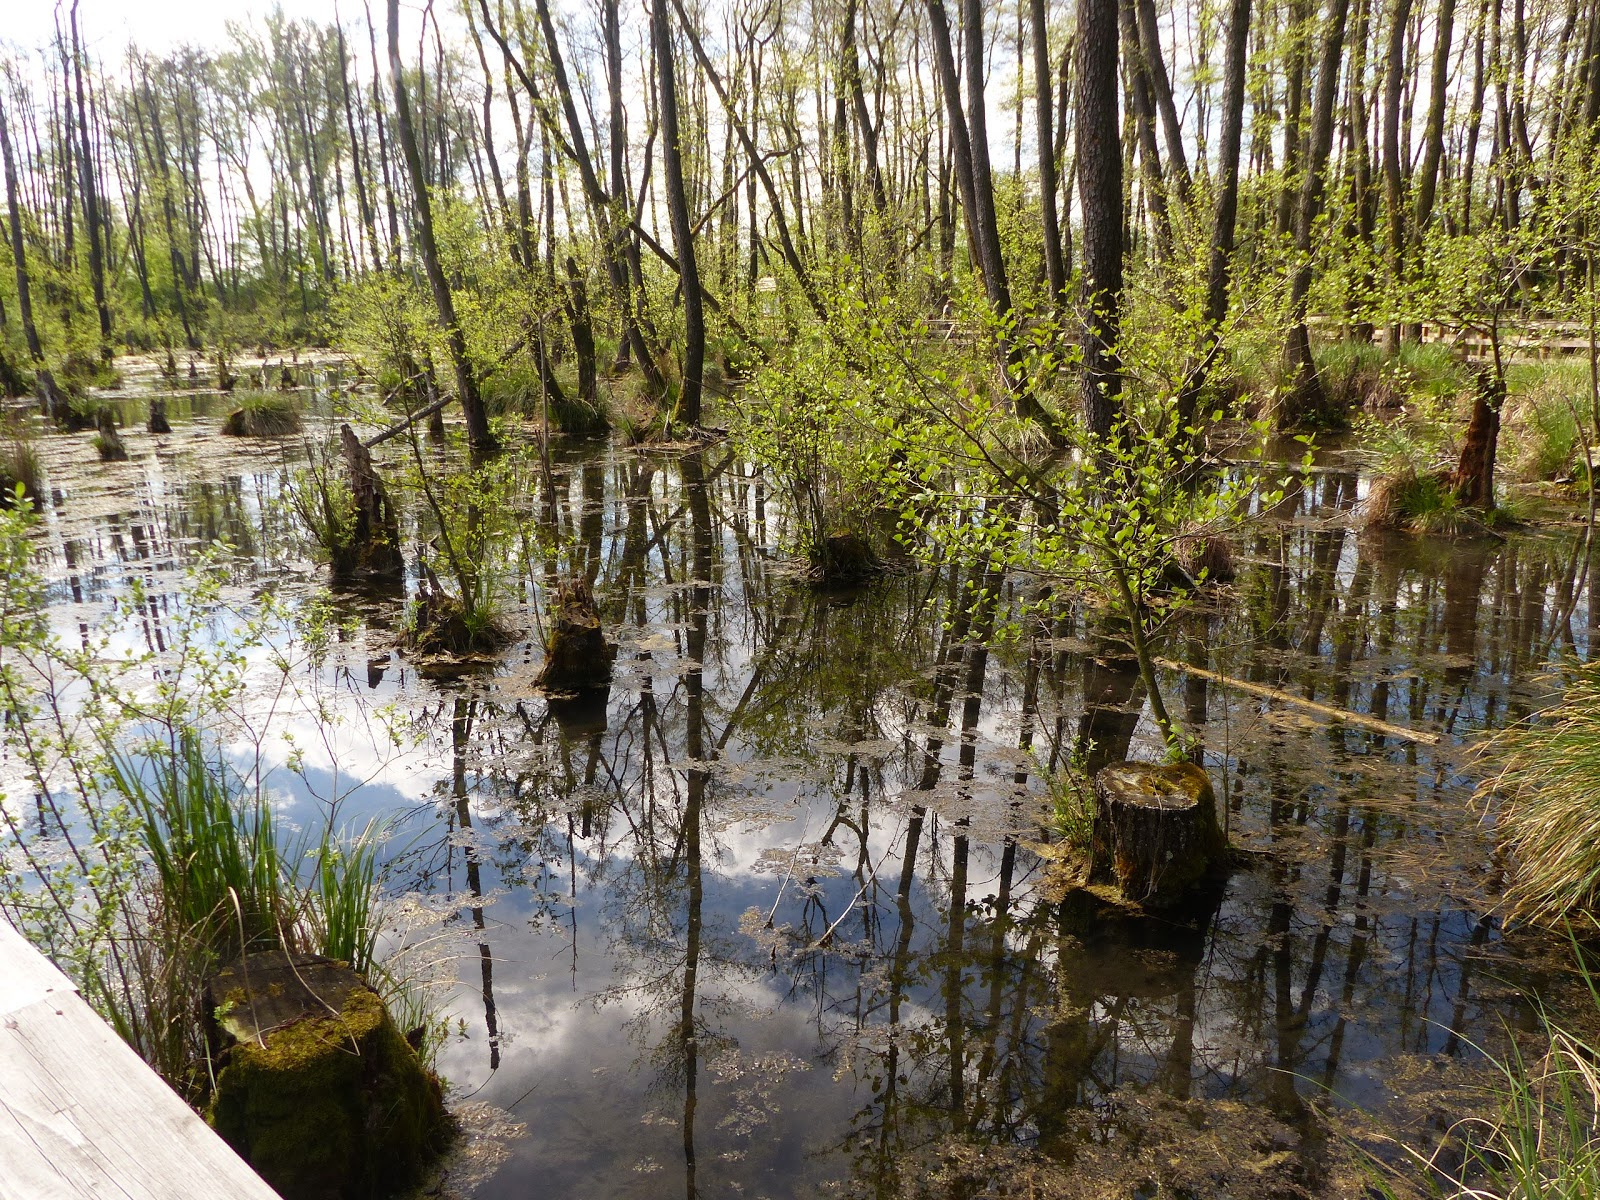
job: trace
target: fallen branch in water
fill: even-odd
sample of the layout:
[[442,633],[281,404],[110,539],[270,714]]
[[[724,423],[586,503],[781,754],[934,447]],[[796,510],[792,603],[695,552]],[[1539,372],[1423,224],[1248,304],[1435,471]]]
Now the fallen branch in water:
[[1373,717],[1309,700],[1282,690],[1230,677],[1186,663],[1165,658],[1155,658],[1156,664],[1161,667],[1190,674],[1238,691],[1291,705],[1332,719],[1364,728],[1383,734],[1427,745],[1437,745],[1441,741],[1438,734],[1399,726]]
[[411,414],[400,422],[367,439],[363,444],[369,450],[405,431],[417,422],[428,418],[455,401],[455,396],[446,396]]

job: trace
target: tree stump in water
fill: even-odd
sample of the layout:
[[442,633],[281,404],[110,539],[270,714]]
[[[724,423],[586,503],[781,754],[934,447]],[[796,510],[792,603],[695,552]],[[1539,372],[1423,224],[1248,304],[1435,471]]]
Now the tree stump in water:
[[811,549],[809,576],[813,583],[823,587],[849,587],[861,585],[883,573],[883,564],[871,545],[866,539],[853,532],[837,532],[827,536]]
[[1490,367],[1479,367],[1474,374],[1474,404],[1453,479],[1457,499],[1464,506],[1488,509],[1494,507],[1494,478],[1501,413],[1506,397],[1505,382]]
[[105,461],[127,461],[129,456],[126,448],[117,430],[115,416],[110,408],[101,408],[97,414],[96,421],[98,432],[94,440],[101,459]]
[[167,403],[165,397],[153,397],[150,402],[147,426],[148,431],[153,434],[171,434],[171,428],[167,413]]
[[589,583],[583,577],[576,577],[559,586],[550,606],[550,624],[546,647],[546,660],[537,682],[540,687],[559,693],[577,693],[609,687],[614,649],[606,642],[599,612]]
[[413,1184],[448,1140],[451,1130],[439,1084],[394,1025],[378,995],[348,967],[321,957],[269,952],[248,955],[207,982],[207,1001],[216,1021],[223,1061],[207,1117],[215,1129],[285,1200],[342,1200],[394,1194]]
[[336,578],[400,575],[404,567],[396,513],[385,488],[373,465],[370,452],[347,423],[340,430],[341,454],[349,479],[354,509],[353,522],[346,541],[332,550],[332,568]]
[[1094,778],[1096,806],[1092,838],[1093,848],[1092,881],[1113,884],[1125,900],[1158,909],[1179,902],[1199,884],[1225,874],[1228,846],[1217,820],[1214,793],[1205,771],[1193,764],[1120,763],[1105,767]]

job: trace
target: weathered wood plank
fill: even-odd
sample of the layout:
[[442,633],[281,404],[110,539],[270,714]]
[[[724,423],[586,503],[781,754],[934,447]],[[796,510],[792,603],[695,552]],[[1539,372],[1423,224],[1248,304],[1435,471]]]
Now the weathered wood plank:
[[39,953],[4,920],[0,918],[0,1017],[35,1003],[54,992],[70,992],[74,990],[69,980],[49,960]]
[[67,980],[4,922],[0,920],[0,1200],[257,1200],[278,1200],[274,1192],[86,1005]]

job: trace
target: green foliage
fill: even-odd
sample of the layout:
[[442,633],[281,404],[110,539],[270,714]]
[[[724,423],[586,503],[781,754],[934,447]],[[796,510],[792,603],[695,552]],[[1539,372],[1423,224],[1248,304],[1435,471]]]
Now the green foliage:
[[340,468],[332,448],[324,442],[310,447],[306,465],[289,471],[284,482],[284,501],[298,524],[310,537],[325,557],[336,562],[352,550],[356,523],[356,503],[347,478]]
[[[505,365],[483,381],[481,391],[487,410],[493,415],[516,414],[539,425],[545,417],[545,393],[537,366],[533,361]],[[586,402],[578,395],[576,374],[558,373],[559,395],[551,395],[548,413],[550,427],[553,431],[576,436],[602,434],[612,426],[606,408],[600,401]]]
[[894,445],[879,436],[885,411],[872,379],[853,372],[833,345],[797,348],[757,376],[739,399],[742,443],[786,501],[793,525],[789,532],[790,546],[814,565],[825,562],[830,539],[844,536],[871,547],[876,523],[873,519],[895,484]]
[[[1253,501],[1270,508],[1279,492],[1266,482],[1266,427],[1246,426],[1228,454],[1243,466],[1221,473],[1209,469],[1193,431],[1180,430],[1177,402],[1169,391],[1131,387],[1124,397],[1125,416],[1108,438],[1094,437],[1075,416],[1050,417],[1057,446],[1038,421],[1021,418],[1016,410],[1026,401],[1045,414],[1062,373],[1060,332],[1053,322],[1037,318],[1027,329],[994,321],[983,305],[971,305],[980,335],[972,344],[933,343],[925,327],[891,306],[862,300],[834,328],[830,343],[796,349],[753,381],[745,401],[743,438],[789,505],[800,548],[810,553],[835,532],[869,533],[876,513],[888,512],[900,543],[924,561],[961,564],[995,580],[1013,571],[1115,608],[1126,617],[1143,671],[1154,677],[1147,639],[1179,606],[1169,587],[1170,568],[1182,541],[1222,533],[1245,518]],[[1178,735],[1152,686],[1155,717],[1171,739]],[[1007,377],[999,372],[1001,342],[1014,346]],[[1205,414],[1214,426],[1226,414]]]
[[1455,441],[1456,423],[1450,401],[1421,399],[1399,412],[1384,415],[1360,414],[1353,423],[1354,440],[1359,453],[1374,473],[1380,476],[1424,475],[1442,470],[1453,464],[1457,451]]
[[1512,397],[1505,422],[1516,474],[1528,481],[1548,481],[1567,478],[1583,482],[1588,471],[1584,443],[1587,437],[1592,455],[1594,436],[1588,361],[1568,359],[1513,366],[1508,372],[1508,385]]
[[1081,761],[1071,761],[1052,771],[1042,773],[1048,790],[1052,831],[1059,842],[1075,855],[1087,858],[1091,851],[1095,801],[1092,782],[1087,775]]
[[513,536],[519,529],[518,500],[534,492],[534,460],[526,453],[509,453],[444,474],[429,468],[413,440],[413,469],[408,483],[420,492],[433,520],[432,555],[422,555],[423,584],[408,614],[408,641],[421,652],[448,656],[490,651],[503,644],[510,633],[503,619],[503,595],[509,580],[523,571],[528,545]]

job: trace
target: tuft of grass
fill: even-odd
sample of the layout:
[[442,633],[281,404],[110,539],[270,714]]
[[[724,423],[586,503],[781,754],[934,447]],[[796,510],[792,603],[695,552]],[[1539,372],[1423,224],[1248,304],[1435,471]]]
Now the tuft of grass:
[[223,433],[232,436],[264,438],[284,436],[301,431],[302,424],[298,406],[292,397],[268,392],[240,392],[240,406],[232,412],[223,425]]
[[1403,529],[1414,533],[1445,537],[1475,536],[1489,532],[1482,513],[1473,511],[1461,503],[1447,473],[1435,471],[1424,474],[1404,469],[1393,474],[1381,476],[1374,481],[1365,504],[1365,526],[1370,529]]
[[1450,400],[1471,388],[1469,373],[1448,344],[1440,342],[1407,342],[1402,343],[1389,366],[1390,374],[1412,399]]
[[0,507],[12,507],[17,501],[19,494],[37,510],[42,506],[42,465],[37,449],[32,442],[19,437],[0,447]]
[[[1513,1041],[1505,1055],[1488,1057],[1492,1067],[1485,1114],[1465,1117],[1454,1123],[1432,1153],[1406,1148],[1409,1171],[1391,1166],[1377,1182],[1382,1195],[1396,1197],[1395,1176],[1415,1172],[1432,1195],[1479,1200],[1580,1200],[1600,1195],[1600,1040],[1581,1032],[1540,1006],[1542,1053],[1533,1058]],[[1600,1011],[1600,991],[1573,941],[1593,1011],[1586,1020],[1591,1025]]]
[[226,763],[209,761],[198,733],[185,729],[170,753],[141,765],[118,753],[111,756],[112,783],[137,815],[139,837],[154,869],[165,920],[220,963],[249,950],[276,948],[298,924],[285,884],[286,875],[271,809],[258,796],[237,798]]
[[[491,414],[515,413],[535,422],[542,420],[544,399],[542,384],[536,367],[532,365],[504,367],[483,382],[482,389],[484,402]],[[561,394],[550,399],[549,417],[551,429],[571,436],[589,436],[603,434],[613,426],[605,404],[597,398],[592,402],[581,400],[574,377],[558,378]]]
[[271,949],[317,953],[347,962],[360,973],[376,972],[375,949],[380,919],[379,831],[370,825],[356,838],[339,837],[329,828],[314,842],[291,836],[278,825],[264,792],[247,786],[197,730],[182,727],[170,745],[136,758],[113,746],[106,752],[111,786],[133,815],[133,838],[149,869],[146,882],[127,899],[142,910],[143,937],[126,942],[121,951],[120,977],[92,973],[87,986],[96,1004],[123,1036],[179,1091],[193,1095],[204,1089],[206,1045],[200,998],[207,981],[221,966],[245,953]]
[[1082,856],[1086,861],[1092,850],[1092,833],[1095,810],[1095,801],[1092,782],[1079,761],[1072,761],[1054,770],[1041,773],[1047,785],[1050,804],[1051,829],[1058,841],[1076,855]]
[[1530,719],[1492,734],[1477,746],[1476,758],[1494,769],[1477,790],[1481,801],[1493,801],[1494,825],[1511,867],[1503,903],[1511,917],[1544,924],[1582,915],[1592,920],[1600,898],[1600,668],[1600,662],[1577,666],[1559,703]]

